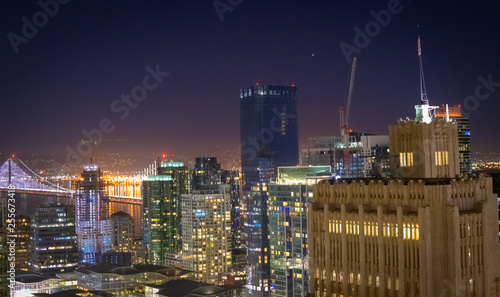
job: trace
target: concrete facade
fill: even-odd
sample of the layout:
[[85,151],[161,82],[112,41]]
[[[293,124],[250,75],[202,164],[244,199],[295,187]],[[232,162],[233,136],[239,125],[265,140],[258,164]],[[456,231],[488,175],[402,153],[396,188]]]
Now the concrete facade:
[[425,123],[402,121],[390,126],[390,155],[394,177],[387,179],[343,179],[319,182],[313,189],[313,201],[308,208],[309,243],[311,291],[315,296],[424,296],[428,297],[461,296],[500,296],[500,249],[498,243],[498,232],[497,195],[493,193],[492,180],[484,176],[460,176],[456,125],[440,119]]

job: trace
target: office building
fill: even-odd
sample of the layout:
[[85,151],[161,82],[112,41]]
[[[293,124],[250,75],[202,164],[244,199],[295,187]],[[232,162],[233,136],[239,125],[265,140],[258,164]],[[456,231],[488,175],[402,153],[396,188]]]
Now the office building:
[[472,172],[471,151],[470,120],[468,116],[463,115],[461,106],[459,105],[457,106],[442,106],[436,109],[435,116],[441,118],[445,118],[451,122],[457,123],[458,138],[459,144],[460,168],[460,174],[471,174]]
[[181,208],[180,200],[182,194],[187,194],[190,187],[190,178],[188,168],[181,162],[162,162],[158,168],[158,175],[148,177],[143,180],[143,209],[144,213],[143,220],[145,264],[165,265],[168,258],[172,258],[181,253],[182,245]]
[[483,175],[465,178],[460,176],[457,123],[449,122],[444,119],[433,119],[427,115],[428,103],[417,107],[416,121],[402,120],[390,126],[390,159],[393,179],[342,179],[320,182],[314,187],[313,202],[308,208],[311,292],[316,296],[500,296],[500,270],[498,236],[497,194],[493,194],[491,178],[487,178]]
[[77,236],[75,230],[75,210],[73,206],[49,201],[40,205],[36,210],[31,219],[29,245],[29,261],[28,266],[29,270],[45,275],[72,271],[78,266],[78,257]]
[[308,253],[307,223],[307,205],[312,199],[312,185],[323,179],[332,179],[331,166],[307,166],[301,167],[294,166],[290,167],[278,167],[278,176],[277,181],[268,185],[269,200],[268,205],[270,242],[271,296],[290,296],[303,297],[309,290],[309,276],[307,264]]
[[245,228],[247,251],[247,286],[248,294],[258,296],[269,296],[270,280],[268,224],[267,211],[267,186],[271,180],[276,179],[277,166],[294,166],[298,164],[298,130],[297,107],[297,88],[292,86],[256,85],[240,89],[240,115],[242,172],[244,180],[243,190],[245,207]]
[[[389,154],[388,149],[389,143],[389,139],[388,135],[374,135],[362,133],[352,132],[349,135],[349,148],[346,150],[343,137],[339,136],[335,136],[313,137],[308,139],[306,148],[302,149],[301,162],[301,166],[315,166],[330,165],[335,176],[344,177],[352,177],[356,178],[363,177],[374,177],[378,176],[387,177],[389,174]],[[349,164],[345,165],[346,161]]]
[[82,180],[78,184],[75,192],[76,210],[76,230],[78,237],[79,259],[79,263],[97,264],[97,259],[96,254],[105,253],[112,249],[111,239],[112,227],[109,218],[109,200],[104,190],[101,171],[97,165],[91,165],[83,167]]
[[219,190],[194,191],[190,194],[186,194],[182,195],[182,220],[183,236],[182,265],[183,269],[189,270],[195,272],[194,279],[201,282],[213,284],[218,284],[219,277],[219,273],[226,272],[231,264],[231,218],[230,189],[229,185],[219,185]]
[[113,230],[111,239],[114,252],[131,252],[134,238],[134,232],[133,234],[134,227],[134,223],[133,219],[131,215],[122,211],[120,211],[111,215],[110,218]]

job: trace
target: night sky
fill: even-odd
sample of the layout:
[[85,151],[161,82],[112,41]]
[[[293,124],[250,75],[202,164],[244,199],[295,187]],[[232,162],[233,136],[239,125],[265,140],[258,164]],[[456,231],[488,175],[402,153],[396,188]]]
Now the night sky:
[[[35,35],[21,43],[16,54],[9,38],[9,31],[22,38],[23,17],[31,21],[41,8],[36,1],[4,0],[0,2],[0,64],[1,70],[0,153],[63,153],[68,145],[74,147],[83,136],[82,129],[98,129],[100,119],[109,118],[116,129],[105,138],[129,138],[128,142],[103,145],[120,151],[153,151],[205,155],[216,150],[217,145],[236,150],[239,142],[239,88],[255,84],[294,84],[298,87],[300,140],[304,142],[308,137],[339,134],[339,107],[346,104],[350,67],[339,45],[344,42],[354,46],[355,26],[365,32],[365,25],[374,19],[370,11],[386,10],[397,1],[278,1],[222,0],[218,2],[238,4],[224,13],[222,22],[212,1],[115,1],[73,0],[59,5],[59,9]],[[357,131],[386,134],[388,125],[400,118],[414,117],[414,106],[420,99],[417,39],[419,24],[428,95],[431,105],[463,104],[466,97],[473,96],[480,83],[478,77],[500,81],[500,6],[497,1],[405,1],[397,7],[399,13],[391,15],[390,22],[360,50],[351,113],[351,128]],[[489,99],[476,101],[479,105],[471,113],[472,151],[500,151],[499,125],[500,91],[495,86],[481,89],[481,95]],[[111,109],[111,103],[141,84],[149,66],[154,67],[170,74],[135,107],[125,119]]]

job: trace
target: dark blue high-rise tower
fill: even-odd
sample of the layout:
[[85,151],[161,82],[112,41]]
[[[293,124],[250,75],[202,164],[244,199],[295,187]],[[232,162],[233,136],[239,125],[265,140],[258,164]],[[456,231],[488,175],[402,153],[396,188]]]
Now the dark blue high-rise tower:
[[240,89],[241,151],[242,170],[244,181],[244,201],[246,202],[245,223],[246,242],[248,251],[247,258],[247,288],[251,296],[270,296],[270,253],[267,210],[267,186],[270,181],[276,179],[277,166],[294,166],[298,164],[298,132],[296,86],[290,86],[257,85]]

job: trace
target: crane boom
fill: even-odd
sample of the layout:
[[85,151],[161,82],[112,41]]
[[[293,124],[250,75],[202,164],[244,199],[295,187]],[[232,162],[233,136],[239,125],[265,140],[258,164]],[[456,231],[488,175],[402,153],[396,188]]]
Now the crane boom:
[[349,87],[346,109],[345,111],[340,108],[341,135],[343,144],[343,176],[348,177],[350,176],[350,163],[351,156],[349,140],[350,133],[349,124],[350,109],[352,98],[354,83],[355,73],[356,69],[357,57],[354,57],[352,64]]
[[[349,90],[348,94],[347,103],[345,114],[344,124],[347,130],[349,126],[349,121],[350,109],[352,98],[352,97],[354,82],[356,67],[357,57],[354,57],[352,64],[351,74],[350,79]],[[344,131],[347,132],[348,134],[348,131]]]
[[92,164],[97,161],[98,153],[98,148],[101,143],[105,141],[108,142],[127,141],[129,140],[127,138],[123,138],[121,139],[101,139],[100,141],[96,140],[86,140],[82,139],[79,141],[83,144],[85,143],[89,143],[93,146],[91,151],[90,154],[90,163]]

